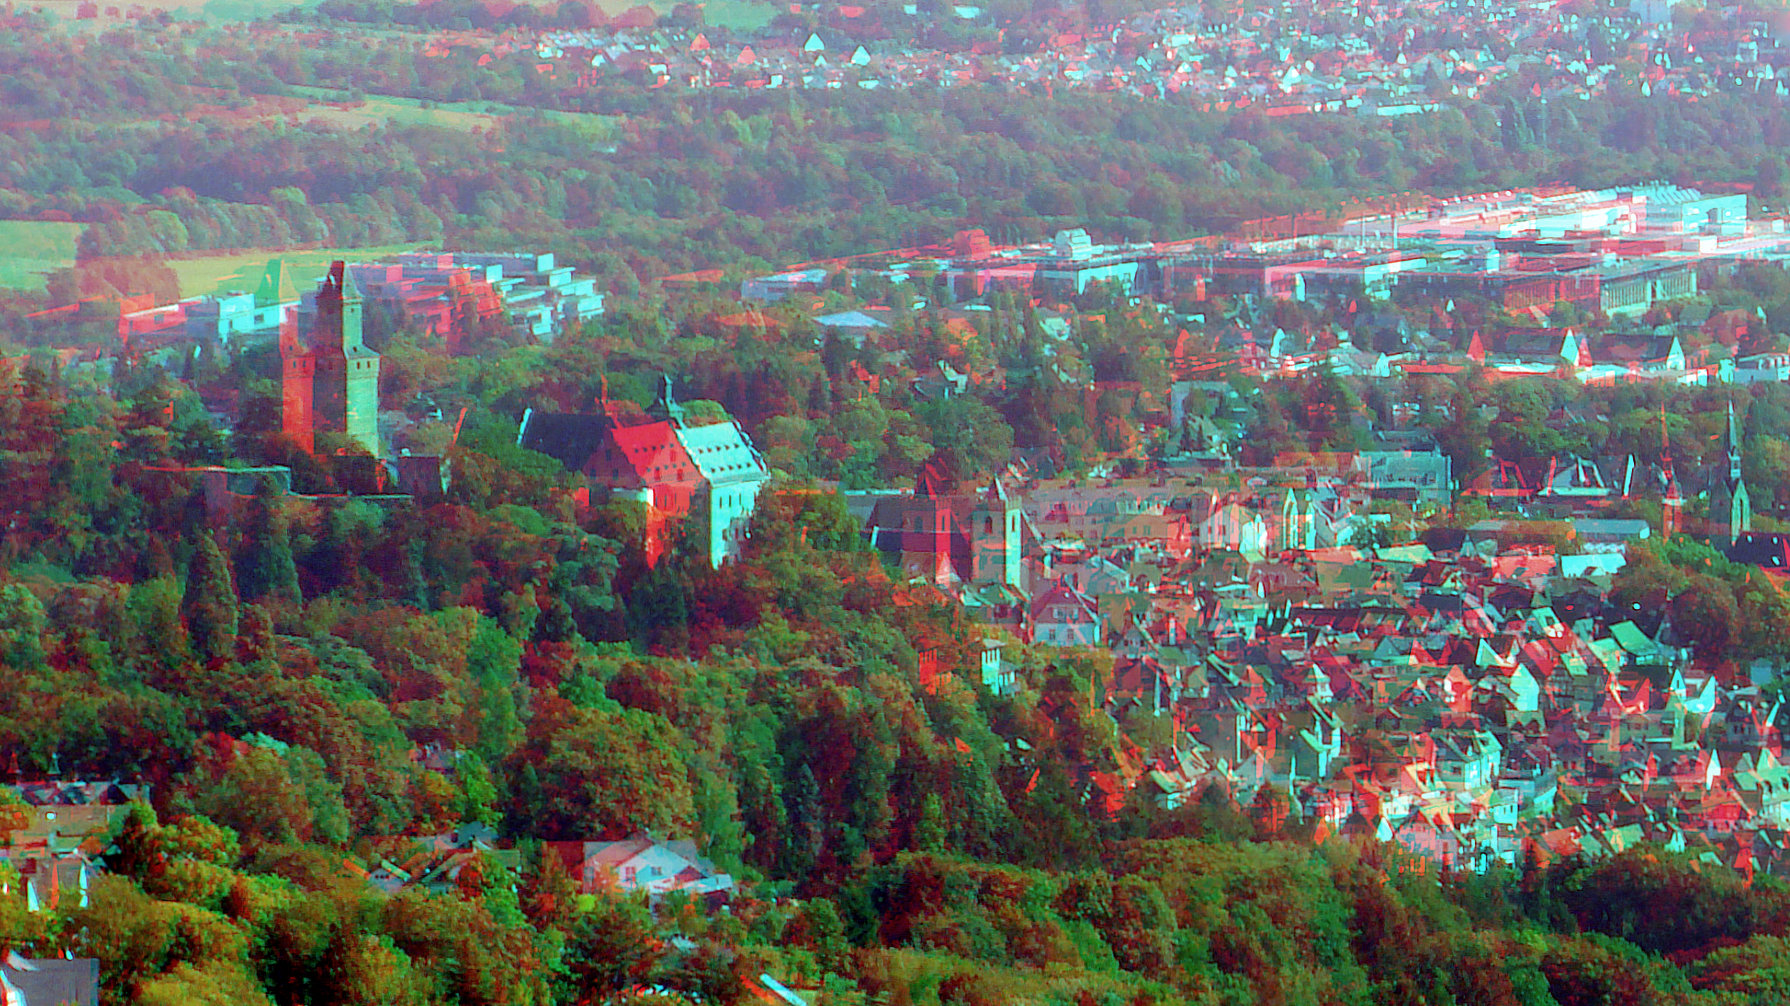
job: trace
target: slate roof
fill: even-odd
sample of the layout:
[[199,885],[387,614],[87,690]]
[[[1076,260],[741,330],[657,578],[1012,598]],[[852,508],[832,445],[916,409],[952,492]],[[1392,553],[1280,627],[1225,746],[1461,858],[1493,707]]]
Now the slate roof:
[[614,422],[608,415],[548,413],[531,410],[525,415],[518,437],[518,446],[553,457],[572,472],[581,469],[591,454],[597,450]]

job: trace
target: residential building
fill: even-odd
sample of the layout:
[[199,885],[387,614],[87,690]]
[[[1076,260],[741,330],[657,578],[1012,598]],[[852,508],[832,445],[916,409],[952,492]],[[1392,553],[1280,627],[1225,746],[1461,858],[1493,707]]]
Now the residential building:
[[1736,360],[1730,379],[1731,383],[1744,384],[1770,382],[1777,383],[1790,381],[1790,353],[1763,353],[1744,356]]
[[735,886],[731,875],[718,871],[713,863],[699,854],[694,842],[687,840],[660,841],[642,834],[624,841],[546,842],[548,854],[558,855],[584,894],[602,891],[645,892],[655,902],[676,891],[712,907],[727,903]]
[[58,958],[36,959],[27,958],[10,949],[0,959],[0,1000],[8,1006],[99,1006],[99,960],[94,958]]
[[1102,636],[1102,620],[1092,599],[1065,581],[1058,581],[1038,595],[1031,603],[1032,637],[1034,641],[1053,645],[1093,647],[1101,645]]

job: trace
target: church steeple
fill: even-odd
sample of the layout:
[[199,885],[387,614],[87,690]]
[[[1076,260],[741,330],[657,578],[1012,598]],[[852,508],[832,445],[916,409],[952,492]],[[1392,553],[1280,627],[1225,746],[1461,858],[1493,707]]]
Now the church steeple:
[[1679,533],[1682,526],[1682,517],[1685,500],[1676,476],[1667,428],[1663,403],[1660,408],[1659,418],[1661,438],[1661,457],[1664,481],[1664,489],[1662,503],[1662,536],[1669,538]]
[[1742,473],[1742,443],[1731,398],[1728,404],[1727,426],[1724,445],[1727,455],[1727,473],[1720,485],[1712,488],[1709,507],[1710,517],[1718,532],[1725,532],[1728,544],[1733,544],[1743,533],[1750,531],[1752,513],[1749,494]]
[[1727,424],[1724,444],[1728,462],[1728,479],[1739,480],[1742,476],[1742,461],[1741,438],[1739,434],[1733,402],[1730,397],[1727,408]]
[[672,378],[668,375],[663,375],[660,399],[654,403],[651,414],[658,418],[667,420],[680,428],[684,426],[685,409],[675,398]]

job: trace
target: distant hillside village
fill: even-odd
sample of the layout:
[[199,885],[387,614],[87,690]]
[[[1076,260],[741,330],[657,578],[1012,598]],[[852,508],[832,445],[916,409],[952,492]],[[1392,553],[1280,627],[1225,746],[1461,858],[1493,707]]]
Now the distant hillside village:
[[1478,5],[1456,9],[1394,3],[1323,3],[1243,12],[1227,23],[1213,22],[1199,6],[1152,9],[1107,26],[1046,32],[1028,45],[1004,38],[952,46],[934,40],[947,32],[929,32],[924,45],[913,38],[915,26],[931,22],[961,27],[988,25],[995,16],[982,5],[953,5],[936,11],[905,3],[899,12],[842,4],[791,5],[823,23],[817,31],[741,33],[725,39],[702,30],[623,24],[526,36],[443,40],[439,55],[460,48],[482,50],[482,56],[534,61],[538,73],[590,85],[623,81],[650,87],[864,89],[990,85],[997,87],[1101,91],[1149,100],[1185,102],[1216,110],[1258,108],[1273,116],[1336,113],[1387,118],[1436,111],[1446,102],[1479,100],[1497,81],[1528,75],[1538,79],[1536,96],[1581,101],[1632,83],[1616,64],[1634,59],[1645,66],[1636,86],[1663,96],[1745,90],[1773,100],[1788,94],[1783,76],[1790,22],[1765,18],[1674,31],[1675,0],[1636,0],[1589,14],[1552,2]]

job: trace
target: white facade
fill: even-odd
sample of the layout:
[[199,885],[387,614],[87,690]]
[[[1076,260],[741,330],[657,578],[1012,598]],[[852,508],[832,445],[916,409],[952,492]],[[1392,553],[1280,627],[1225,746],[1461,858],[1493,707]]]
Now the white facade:
[[1733,368],[1730,379],[1731,383],[1741,384],[1790,381],[1790,354],[1778,353],[1765,353],[1740,358]]
[[734,421],[677,428],[677,437],[707,484],[693,503],[692,511],[700,520],[699,531],[705,538],[705,550],[712,566],[718,567],[727,559],[740,554],[758,495],[770,477],[765,464],[745,433]]

